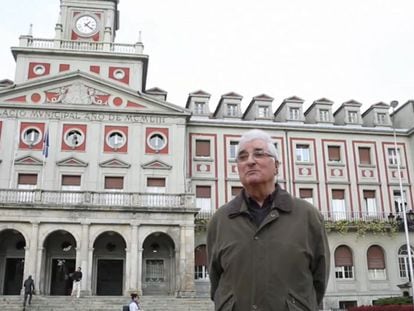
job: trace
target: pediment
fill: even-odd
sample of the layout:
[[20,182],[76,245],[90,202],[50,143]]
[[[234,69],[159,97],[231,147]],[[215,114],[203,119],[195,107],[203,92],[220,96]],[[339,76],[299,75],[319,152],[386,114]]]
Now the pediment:
[[274,98],[269,96],[265,94],[261,94],[259,95],[258,95],[254,97],[253,96],[253,100],[260,101],[273,101],[274,99]]
[[196,90],[198,91],[191,92],[189,95],[189,96],[202,97],[209,97],[212,95],[202,90]]
[[326,98],[322,98],[315,100],[314,103],[317,104],[333,104],[333,101],[330,100]]
[[35,157],[31,156],[26,156],[19,158],[15,159],[14,164],[17,165],[28,165],[43,166],[43,161]]
[[100,167],[111,168],[130,168],[131,165],[125,162],[115,158],[108,160],[100,163],[99,165]]
[[224,94],[220,97],[225,98],[233,98],[242,99],[243,97],[241,95],[234,92],[230,92],[225,94]]
[[140,166],[145,169],[158,169],[169,170],[173,167],[172,166],[166,163],[159,160],[154,160]]
[[304,103],[304,100],[302,98],[295,96],[291,96],[291,97],[284,99],[283,103],[284,102],[295,102]]
[[65,107],[79,109],[112,110],[111,109],[121,110],[141,111],[145,113],[157,112],[158,113],[177,113],[190,114],[190,112],[186,109],[138,92],[130,88],[116,84],[91,74],[78,71],[67,73],[60,73],[52,77],[37,79],[34,81],[28,81],[0,91],[0,103],[23,105],[43,105],[52,108]]
[[89,164],[81,160],[77,159],[74,157],[70,157],[68,158],[67,158],[57,162],[57,166],[64,166],[81,167],[87,167],[88,165]]

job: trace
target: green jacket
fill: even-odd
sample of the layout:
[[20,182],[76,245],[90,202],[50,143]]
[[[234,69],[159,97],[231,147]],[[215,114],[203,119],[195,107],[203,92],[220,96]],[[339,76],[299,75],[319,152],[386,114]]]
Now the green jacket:
[[314,206],[303,200],[293,197],[277,185],[271,211],[258,228],[249,218],[247,206],[242,193],[216,211],[209,224],[207,235],[207,243],[208,263],[211,286],[211,299],[215,301],[215,311],[250,311],[317,310],[323,298],[328,280],[330,259],[328,243],[322,216]]

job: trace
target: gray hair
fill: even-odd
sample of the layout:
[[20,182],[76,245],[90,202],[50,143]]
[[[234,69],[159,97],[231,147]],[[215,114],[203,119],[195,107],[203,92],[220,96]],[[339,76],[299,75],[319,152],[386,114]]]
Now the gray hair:
[[274,157],[277,162],[278,160],[278,156],[276,148],[272,139],[270,135],[264,131],[259,129],[252,129],[243,134],[239,142],[238,146],[238,150],[240,150],[242,146],[246,145],[245,144],[254,140],[259,140],[263,141],[267,144],[268,152]]

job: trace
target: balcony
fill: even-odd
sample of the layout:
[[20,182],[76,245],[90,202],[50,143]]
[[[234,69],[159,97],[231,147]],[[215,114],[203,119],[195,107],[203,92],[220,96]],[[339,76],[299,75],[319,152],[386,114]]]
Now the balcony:
[[51,206],[58,206],[63,209],[70,209],[76,206],[76,208],[95,209],[130,209],[135,208],[171,210],[186,209],[195,209],[194,196],[186,194],[165,194],[116,192],[66,191],[32,190],[10,189],[0,189],[0,206],[17,207],[24,205],[30,205],[36,208],[47,208]]
[[106,42],[98,41],[100,42],[84,41],[65,40],[47,39],[33,38],[32,36],[21,36],[20,39],[19,47],[25,48],[48,49],[54,49],[75,51],[88,52],[110,52],[110,53],[138,55],[143,53],[143,46],[141,42],[137,42],[136,44],[123,44],[111,42]]

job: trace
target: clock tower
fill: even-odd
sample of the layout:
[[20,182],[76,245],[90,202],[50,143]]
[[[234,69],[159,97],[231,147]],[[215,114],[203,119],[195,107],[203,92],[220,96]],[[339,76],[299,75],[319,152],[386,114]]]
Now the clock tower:
[[118,0],[61,0],[61,8],[60,17],[56,29],[56,33],[57,39],[69,40],[92,41],[97,42],[102,41],[113,42],[115,38],[115,34],[118,29],[119,13],[117,9],[118,4]]

